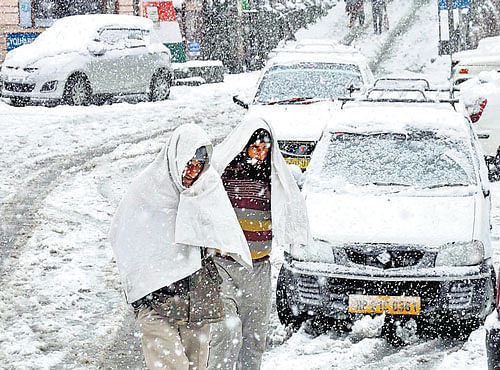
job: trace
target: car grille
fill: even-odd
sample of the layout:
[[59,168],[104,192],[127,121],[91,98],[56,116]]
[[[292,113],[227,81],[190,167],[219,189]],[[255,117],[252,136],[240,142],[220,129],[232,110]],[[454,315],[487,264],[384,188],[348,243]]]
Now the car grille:
[[353,263],[366,266],[375,267],[383,269],[400,268],[415,266],[419,263],[424,255],[424,252],[420,250],[410,249],[406,247],[399,247],[384,248],[376,247],[374,248],[367,245],[363,245],[361,246],[352,246],[344,248],[348,259]]
[[340,297],[344,304],[348,305],[348,295],[352,294],[365,295],[402,296],[417,296],[421,298],[422,307],[435,307],[439,304],[441,290],[439,282],[433,281],[378,281],[350,279],[328,278],[328,294],[331,301],[337,301]]
[[314,150],[316,145],[316,141],[277,141],[280,149],[284,155],[293,156],[310,156]]
[[472,285],[464,281],[459,281],[451,284],[449,290],[446,294],[447,305],[449,309],[456,309],[454,310],[462,309],[470,307],[474,297],[474,290]]
[[318,305],[320,304],[320,290],[318,282],[316,278],[312,276],[302,275],[297,280],[296,287],[300,302]]
[[8,91],[17,92],[31,92],[35,89],[35,84],[20,83],[4,82],[4,89]]

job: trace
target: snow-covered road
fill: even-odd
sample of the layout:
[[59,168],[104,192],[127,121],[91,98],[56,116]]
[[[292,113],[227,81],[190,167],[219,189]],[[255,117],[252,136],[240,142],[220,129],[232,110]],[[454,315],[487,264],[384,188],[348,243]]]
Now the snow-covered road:
[[[0,101],[0,275],[0,369],[141,369],[143,364],[130,308],[125,304],[107,235],[110,220],[123,193],[132,178],[153,159],[174,128],[181,124],[193,122],[202,125],[214,140],[222,138],[241,120],[246,111],[232,103],[232,95],[248,94],[259,76],[256,72],[225,76],[225,83],[195,87],[173,87],[170,100],[164,102],[132,104],[125,102],[97,107],[37,107],[15,108]],[[440,339],[426,340],[416,338],[412,345],[397,350],[377,336],[381,320],[366,318],[356,324],[352,332],[339,335],[329,333],[314,337],[303,329],[291,336],[280,324],[274,311],[271,319],[269,348],[264,357],[263,369],[486,369],[483,328],[474,331],[467,342]],[[422,6],[415,10],[412,1],[392,0],[388,12],[395,31],[378,37],[372,35],[369,16],[365,28],[350,37],[342,2],[318,23],[298,32],[298,38],[350,38],[382,71],[401,72],[424,72],[435,82],[444,82],[449,68],[446,58],[436,58],[437,27],[434,2],[418,0]],[[494,261],[497,268],[500,261],[500,184],[492,184]],[[410,12],[415,16],[405,29],[407,35],[403,37],[397,20],[405,20]],[[272,258],[274,279],[278,273],[282,256],[276,250]],[[388,49],[387,40],[394,40]]]

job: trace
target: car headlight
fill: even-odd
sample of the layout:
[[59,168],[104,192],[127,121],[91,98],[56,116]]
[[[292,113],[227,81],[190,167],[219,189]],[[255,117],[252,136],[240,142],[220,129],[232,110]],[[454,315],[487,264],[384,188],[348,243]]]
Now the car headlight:
[[44,83],[40,91],[43,92],[49,92],[54,91],[57,87],[57,81],[51,81]]
[[484,246],[482,242],[477,240],[470,242],[456,242],[443,245],[440,249],[437,255],[435,265],[438,266],[470,266],[480,264],[484,259]]

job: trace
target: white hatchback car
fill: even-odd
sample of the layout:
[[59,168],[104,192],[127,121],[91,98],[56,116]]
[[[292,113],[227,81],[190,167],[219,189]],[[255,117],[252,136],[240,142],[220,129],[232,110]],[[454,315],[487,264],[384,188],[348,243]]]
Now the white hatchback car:
[[459,84],[471,78],[479,76],[477,75],[484,71],[493,71],[500,72],[500,36],[494,36],[485,38],[479,41],[478,47],[475,49],[463,51],[453,54],[452,59],[452,77],[455,84]]
[[288,163],[298,165],[304,170],[307,166],[314,148],[326,124],[334,111],[339,109],[340,104],[336,99],[347,94],[349,87],[358,88],[371,85],[374,79],[365,57],[352,47],[338,44],[331,40],[310,40],[285,45],[280,49],[273,51],[274,56],[268,61],[261,74],[250,104],[234,96],[235,103],[249,109],[249,114],[261,117],[273,125],[283,156]]
[[168,99],[172,82],[171,55],[167,47],[158,43],[151,43],[150,38],[152,23],[149,19],[134,16],[101,14],[99,15],[80,15],[63,18],[58,20],[32,43],[15,49],[8,53],[1,69],[1,79],[3,83],[2,96],[10,98],[13,105],[20,106],[32,101],[48,103],[63,100],[66,104],[85,105],[92,101],[101,102],[111,96],[122,95],[148,94],[152,101]]
[[395,102],[368,99],[364,102],[348,102],[327,128],[316,148],[305,174],[304,194],[315,245],[294,247],[285,254],[285,261],[279,274],[276,297],[279,317],[282,323],[296,325],[311,317],[328,317],[347,324],[364,315],[386,314],[386,333],[391,341],[397,342],[397,333],[454,324],[464,333],[482,322],[494,308],[496,279],[492,263],[492,250],[490,238],[490,187],[478,140],[467,117],[453,110],[449,104]]

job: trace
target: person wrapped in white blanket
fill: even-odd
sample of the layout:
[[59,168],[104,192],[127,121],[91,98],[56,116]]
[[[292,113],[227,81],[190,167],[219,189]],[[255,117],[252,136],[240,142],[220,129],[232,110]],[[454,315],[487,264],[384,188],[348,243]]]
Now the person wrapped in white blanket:
[[252,262],[246,241],[219,176],[211,164],[212,145],[206,133],[197,125],[189,124],[176,129],[155,160],[134,180],[120,204],[113,220],[110,232],[110,236],[127,302],[135,308],[138,326],[142,334],[142,345],[146,363],[149,369],[206,369],[210,323],[223,320],[224,310],[220,295],[221,279],[213,262],[211,251],[218,249],[231,256],[243,266],[251,268]]
[[286,250],[292,245],[306,245],[312,242],[304,199],[281,153],[272,126],[259,117],[248,117],[220,144],[214,148],[213,165],[221,177],[239,223],[245,235],[253,260],[252,270],[242,268],[232,256],[228,256],[222,251],[213,258],[223,279],[222,291],[226,313],[226,320],[216,323],[212,327],[209,362],[209,370],[223,369],[228,370],[238,369],[255,370],[260,368],[263,354],[265,350],[272,295],[270,252],[278,246]]

